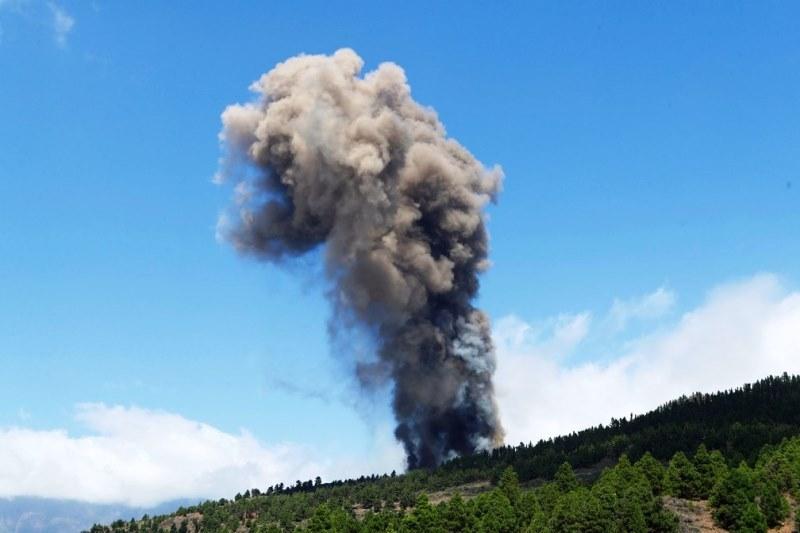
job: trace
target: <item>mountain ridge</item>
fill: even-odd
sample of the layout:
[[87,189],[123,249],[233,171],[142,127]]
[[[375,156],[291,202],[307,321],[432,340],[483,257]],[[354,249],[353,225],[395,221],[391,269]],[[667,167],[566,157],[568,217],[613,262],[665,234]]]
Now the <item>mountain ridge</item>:
[[75,500],[22,496],[10,498],[0,498],[0,533],[54,533],[75,532],[87,529],[97,522],[109,522],[123,518],[140,517],[144,514],[166,514],[181,506],[191,505],[195,500],[182,499],[168,501],[152,507],[134,507],[121,504],[101,504]]

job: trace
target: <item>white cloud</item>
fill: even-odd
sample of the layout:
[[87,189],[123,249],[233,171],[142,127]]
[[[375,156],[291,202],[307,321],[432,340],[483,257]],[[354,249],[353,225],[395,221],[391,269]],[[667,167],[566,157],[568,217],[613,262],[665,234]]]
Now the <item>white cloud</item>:
[[[515,318],[499,321],[494,331],[499,356],[496,384],[501,414],[509,443],[527,442],[580,429],[632,413],[642,413],[678,396],[696,391],[713,391],[737,386],[769,375],[785,372],[800,373],[800,292],[789,291],[774,275],[759,275],[744,281],[722,286],[711,291],[702,305],[686,313],[671,327],[630,341],[624,353],[606,363],[586,362],[569,366],[550,348],[561,333],[557,327],[548,339],[528,335],[529,325]],[[639,306],[621,305],[616,308],[665,308],[664,303],[675,299],[659,296],[640,300],[651,304]]]
[[642,297],[629,300],[623,300],[615,299],[610,309],[608,318],[614,330],[619,331],[624,329],[631,320],[642,320],[659,318],[669,312],[673,307],[676,301],[676,297],[673,292],[661,286],[655,291]]
[[563,314],[536,324],[528,324],[516,315],[512,315],[499,319],[494,328],[494,339],[497,344],[499,353],[516,350],[522,350],[528,356],[532,357],[547,358],[564,357],[570,355],[573,351],[586,337],[590,328],[592,317],[589,312],[577,314]]
[[71,16],[61,7],[52,2],[48,4],[52,15],[52,21],[55,39],[57,44],[61,47],[66,46],[68,36],[72,30],[75,24],[75,19]]
[[212,498],[227,497],[251,487],[265,488],[270,484],[310,479],[317,475],[329,479],[400,469],[403,462],[402,450],[391,437],[388,428],[378,429],[372,457],[319,458],[319,454],[310,448],[292,444],[264,445],[244,430],[237,435],[224,432],[210,425],[190,420],[175,414],[132,407],[108,406],[101,404],[83,404],[77,407],[77,418],[91,431],[89,436],[75,437],[62,430],[44,431],[13,427],[0,430],[0,497],[31,496],[147,506],[178,498]]

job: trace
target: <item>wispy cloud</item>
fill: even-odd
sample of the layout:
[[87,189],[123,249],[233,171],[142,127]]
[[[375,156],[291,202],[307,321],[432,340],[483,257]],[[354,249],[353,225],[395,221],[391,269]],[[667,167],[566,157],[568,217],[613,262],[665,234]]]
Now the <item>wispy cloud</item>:
[[75,19],[66,12],[63,8],[52,2],[48,3],[52,16],[52,22],[55,40],[59,47],[66,47],[68,37],[75,25]]
[[212,498],[227,497],[251,487],[266,488],[267,484],[309,479],[319,474],[325,479],[400,469],[403,462],[403,451],[394,441],[388,427],[377,429],[372,456],[329,458],[309,447],[287,443],[266,445],[244,430],[237,434],[228,433],[205,423],[194,421],[173,413],[131,407],[84,404],[77,407],[76,417],[88,430],[88,436],[73,436],[62,430],[43,431],[17,427],[0,429],[0,498],[22,495],[147,506],[178,498]]
[[[14,0],[0,0],[0,11],[1,11],[10,6],[13,6]],[[5,34],[3,25],[0,22],[0,46],[3,42],[4,38],[4,34]]]
[[494,328],[495,342],[504,346],[525,346],[529,351],[529,355],[541,358],[553,359],[557,358],[562,359],[572,354],[575,349],[582,343],[588,334],[592,323],[592,315],[588,312],[574,314],[563,314],[544,320],[539,323],[528,323],[516,315],[509,315],[498,320]]
[[[774,275],[759,275],[743,281],[714,288],[701,305],[685,313],[670,327],[659,327],[658,332],[642,335],[624,344],[626,348],[609,361],[569,364],[551,348],[555,344],[570,350],[580,349],[577,344],[564,344],[556,339],[565,337],[564,328],[554,328],[549,336],[528,335],[531,326],[516,318],[498,321],[494,335],[498,353],[497,391],[501,414],[509,442],[532,441],[607,422],[612,417],[644,412],[678,396],[696,391],[715,391],[786,371],[800,374],[800,292],[789,291]],[[656,291],[653,296],[615,306],[620,317],[644,313],[643,309],[662,310],[675,298],[661,295]],[[611,349],[620,344],[609,338]],[[575,340],[586,337],[567,336]]]
[[[14,24],[41,29],[51,32],[55,43],[63,49],[67,46],[69,38],[76,24],[76,20],[64,7],[53,1],[48,2],[27,0],[0,0],[0,13],[8,13],[14,20]],[[3,37],[3,27],[0,25],[0,44]]]
[[626,300],[615,299],[609,312],[609,320],[613,329],[617,331],[623,330],[631,321],[653,319],[661,317],[670,311],[674,306],[677,299],[675,293],[663,287],[661,287],[653,292],[640,297]]

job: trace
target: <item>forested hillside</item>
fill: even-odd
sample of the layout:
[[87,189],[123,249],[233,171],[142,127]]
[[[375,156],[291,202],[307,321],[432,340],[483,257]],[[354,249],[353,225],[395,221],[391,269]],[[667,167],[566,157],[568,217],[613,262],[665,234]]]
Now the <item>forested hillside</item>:
[[800,376],[772,377],[734,390],[679,398],[647,414],[612,420],[610,424],[534,444],[503,447],[487,453],[455,459],[432,471],[417,470],[401,475],[385,475],[325,483],[318,479],[248,490],[230,500],[222,499],[179,510],[173,514],[91,528],[94,533],[113,531],[210,531],[286,532],[290,531],[405,532],[483,531],[487,532],[636,531],[679,531],[679,521],[664,501],[706,501],[718,526],[732,531],[763,531],[788,522],[800,488]]
[[625,454],[634,459],[649,451],[658,460],[668,460],[677,451],[691,453],[703,442],[708,448],[722,450],[732,462],[753,461],[764,444],[777,443],[785,438],[797,435],[800,427],[800,376],[770,377],[736,389],[710,394],[697,394],[676,399],[644,415],[612,419],[610,423],[535,444],[501,447],[492,453],[459,458],[442,466],[444,470],[486,469],[497,471],[505,465],[512,465],[523,480],[552,477],[559,465],[566,461],[578,468],[591,466],[606,458],[615,458]]

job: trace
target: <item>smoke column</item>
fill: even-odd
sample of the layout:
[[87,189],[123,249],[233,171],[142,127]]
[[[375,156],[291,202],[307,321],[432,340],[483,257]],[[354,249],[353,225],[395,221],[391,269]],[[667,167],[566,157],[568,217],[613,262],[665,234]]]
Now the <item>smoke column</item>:
[[[229,106],[222,114],[224,155],[218,180],[235,182],[235,207],[220,219],[220,233],[242,252],[276,263],[324,245],[326,273],[333,285],[329,295],[334,307],[334,327],[350,322],[375,336],[378,366],[393,381],[393,407],[397,422],[395,434],[405,447],[409,468],[432,467],[451,457],[491,448],[503,441],[492,382],[495,360],[487,316],[471,304],[479,288],[478,275],[487,268],[488,239],[482,209],[498,193],[503,171],[486,168],[455,140],[448,138],[434,111],[413,101],[403,69],[389,62],[361,77],[362,59],[353,51],[345,48],[331,55],[300,55],[277,65],[250,87],[259,97],[256,103]],[[380,373],[363,367],[357,376],[364,382],[381,379]]]

